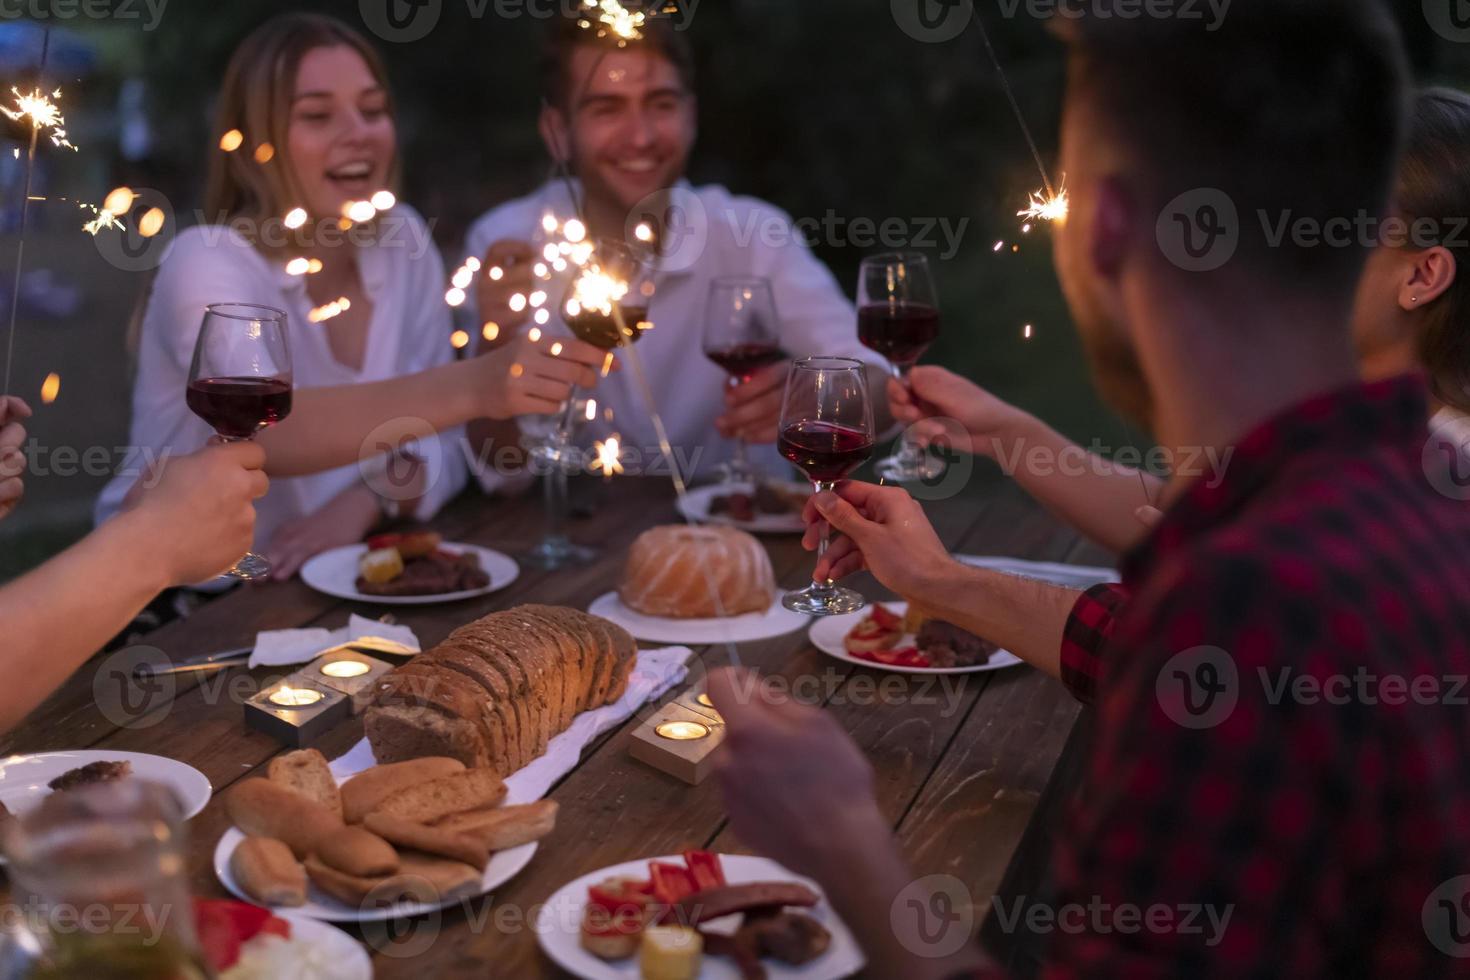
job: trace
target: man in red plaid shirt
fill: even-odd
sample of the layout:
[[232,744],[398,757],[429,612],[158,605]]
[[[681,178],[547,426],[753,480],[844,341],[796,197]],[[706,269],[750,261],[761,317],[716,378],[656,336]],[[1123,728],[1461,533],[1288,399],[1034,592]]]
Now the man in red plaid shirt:
[[[1021,651],[1098,707],[1098,737],[1055,858],[1057,928],[1045,972],[1052,976],[1470,975],[1470,509],[1447,488],[1452,460],[1427,451],[1427,399],[1419,378],[1360,385],[1347,332],[1355,284],[1372,241],[1300,233],[1384,214],[1407,99],[1399,42],[1375,0],[1236,0],[1218,30],[1188,19],[1152,19],[1126,0],[1100,0],[1065,17],[1071,59],[1062,144],[1073,212],[1057,236],[1058,269],[1101,387],[1115,405],[1152,430],[1166,450],[1234,450],[1221,481],[1173,481],[1160,525],[1121,565],[1127,604],[1112,590],[1077,593],[964,567],[950,558],[917,505],[902,490],[851,483],[807,512],[844,533],[817,569],[819,579],[865,568],[931,613]],[[733,826],[745,841],[820,881],[868,952],[872,976],[930,978],[989,973],[975,948],[940,956],[918,936],[897,933],[889,912],[913,882],[873,801],[871,768],[830,717],[778,699],[735,672],[716,673],[709,688],[728,724],[724,788]],[[1009,598],[1067,625],[1067,636],[1029,637],[1002,613]]]

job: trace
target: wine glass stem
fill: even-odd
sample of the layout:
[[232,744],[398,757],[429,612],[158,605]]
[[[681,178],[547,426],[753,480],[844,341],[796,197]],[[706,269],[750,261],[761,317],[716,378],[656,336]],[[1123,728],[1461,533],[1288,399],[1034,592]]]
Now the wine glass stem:
[[567,401],[557,428],[555,436],[558,451],[568,445],[574,425],[578,400],[577,396],[579,389],[573,388],[568,394]]
[[[820,565],[829,547],[831,528],[829,522],[823,521],[821,528],[816,562]],[[824,483],[814,482],[815,492],[819,494],[825,492],[835,489],[835,483]],[[821,581],[821,587],[830,588],[834,581],[829,577]]]
[[568,480],[565,468],[558,462],[546,473],[545,494],[547,521],[547,529],[546,538],[555,540],[563,538],[566,516],[568,492]]
[[[919,463],[923,455],[923,449],[913,440],[910,428],[906,428],[901,438],[897,457],[906,464],[912,466]],[[909,391],[911,399],[913,395],[913,390],[909,382],[909,373],[912,366],[894,367],[895,376]]]

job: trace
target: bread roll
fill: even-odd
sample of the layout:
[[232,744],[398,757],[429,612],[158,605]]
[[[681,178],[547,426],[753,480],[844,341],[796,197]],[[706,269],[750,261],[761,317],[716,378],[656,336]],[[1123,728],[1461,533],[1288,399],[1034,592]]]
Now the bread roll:
[[483,871],[489,860],[490,849],[471,835],[379,813],[368,814],[364,824],[366,828],[392,844],[465,863]]
[[304,867],[312,883],[323,892],[355,909],[377,908],[396,903],[402,893],[394,884],[395,876],[375,878],[364,878],[347,874],[330,867],[313,855],[305,860]]
[[285,843],[276,839],[261,837],[247,837],[235,849],[230,858],[230,870],[236,881],[250,898],[263,905],[297,907],[305,904],[307,896],[307,873]]
[[342,802],[336,782],[323,755],[315,749],[305,749],[284,754],[271,760],[267,768],[267,778],[308,798],[340,817],[342,813]]
[[322,862],[334,869],[354,876],[368,878],[389,875],[399,871],[399,856],[393,847],[381,837],[362,827],[348,826],[318,841],[316,854]]
[[452,815],[437,821],[435,827],[472,837],[492,851],[504,850],[542,839],[554,829],[559,805],[553,800],[542,800],[530,804],[502,807]]
[[776,591],[774,574],[766,550],[753,536],[730,527],[670,525],[644,531],[630,548],[619,593],[624,604],[644,615],[675,618],[701,618],[728,617],[769,610]]
[[314,852],[322,839],[343,829],[342,819],[316,803],[267,779],[253,778],[242,781],[227,793],[225,802],[227,815],[233,824],[246,835],[273,838],[283,841],[298,858],[304,858]]
[[376,766],[350,778],[340,787],[340,793],[344,820],[350,824],[359,823],[388,796],[417,784],[464,771],[465,765],[456,759],[444,757],[427,757],[406,762]]
[[402,856],[399,874],[392,879],[394,886],[400,888],[403,896],[409,900],[430,904],[471,897],[480,894],[482,890],[483,873],[471,866],[457,861],[413,851],[405,851]]
[[414,785],[388,796],[371,812],[423,823],[430,823],[444,816],[497,805],[503,800],[507,791],[504,780],[486,768],[465,771]]

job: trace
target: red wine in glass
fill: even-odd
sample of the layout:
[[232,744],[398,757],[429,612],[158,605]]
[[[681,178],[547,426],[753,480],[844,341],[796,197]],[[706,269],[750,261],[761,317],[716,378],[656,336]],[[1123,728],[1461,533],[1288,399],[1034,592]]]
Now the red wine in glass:
[[[285,313],[276,309],[243,303],[223,303],[208,306],[196,343],[185,395],[187,407],[212,427],[224,441],[249,441],[262,429],[284,420],[292,408],[292,370]],[[248,553],[227,573],[241,579],[260,579],[270,572],[269,562],[259,554]]]
[[914,365],[939,336],[939,311],[931,305],[904,301],[891,303],[872,304],[860,308],[858,316],[858,333],[860,342],[881,355],[900,368],[906,368]]
[[277,378],[225,377],[192,380],[188,385],[186,399],[187,406],[226,439],[241,440],[248,439],[260,430],[283,420],[290,412],[292,401],[292,385],[288,382]]
[[705,355],[735,379],[741,382],[748,382],[761,368],[784,361],[788,355],[775,343],[745,343],[717,349],[707,350]]
[[874,442],[871,432],[838,424],[819,421],[800,421],[784,427],[777,441],[780,454],[798,467],[816,484],[835,483],[847,477],[871,456]]
[[[783,457],[804,471],[818,493],[831,490],[865,461],[873,451],[875,430],[864,364],[854,359],[829,357],[808,357],[794,362],[788,374],[779,425],[778,448]],[[786,609],[809,615],[834,615],[854,612],[867,604],[861,593],[826,582],[813,582],[808,588],[785,595],[781,602]],[[819,561],[828,548],[829,530],[823,525],[818,552]]]

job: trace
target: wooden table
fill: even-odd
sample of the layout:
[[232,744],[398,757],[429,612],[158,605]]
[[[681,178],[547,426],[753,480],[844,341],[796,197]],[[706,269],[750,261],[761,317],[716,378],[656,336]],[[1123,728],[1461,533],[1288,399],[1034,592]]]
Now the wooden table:
[[[877,701],[874,682],[892,676],[835,661],[809,646],[804,631],[740,647],[743,663],[786,678],[818,678],[822,700],[873,760],[882,807],[917,874],[952,874],[967,883],[979,922],[987,912],[1073,729],[1079,708],[1060,684],[1027,667],[950,679],[947,687],[905,683],[905,696]],[[693,788],[629,758],[630,723],[598,740],[550,795],[561,804],[558,829],[544,841],[530,866],[493,896],[409,927],[394,946],[383,929],[357,934],[372,943],[378,977],[479,976],[532,977],[557,975],[526,923],[560,884],[602,866],[690,848],[745,851],[729,830],[713,780]],[[214,801],[190,823],[191,880],[198,895],[225,895],[211,868],[211,854],[227,824],[218,795],[243,777],[259,775],[282,746],[244,727],[240,703],[269,672],[180,677],[172,697],[121,726],[98,709],[92,685],[109,660],[98,657],[15,731],[0,740],[0,754],[86,748],[150,752],[182,760],[204,772],[215,788]],[[573,504],[585,513],[570,526],[575,539],[600,546],[603,556],[590,566],[550,573],[526,570],[509,589],[481,599],[439,606],[393,608],[428,648],[465,621],[528,601],[582,607],[615,585],[625,549],[640,530],[676,520],[672,490],[663,480],[625,478],[577,487]],[[1106,557],[1052,520],[1006,480],[988,477],[971,481],[981,492],[927,506],[941,537],[956,551],[1105,565]],[[375,616],[383,610],[332,599],[294,582],[241,589],[150,635],[146,642],[176,659],[249,644],[258,630],[345,623],[349,611]],[[535,496],[508,502],[466,495],[435,521],[446,537],[517,553],[532,545],[541,532],[540,504]],[[792,536],[766,538],[780,584],[796,588],[808,581],[812,559]],[[349,722],[317,744],[330,759],[361,738],[361,722]],[[710,668],[726,661],[722,647],[698,650]],[[888,595],[865,575],[856,584],[874,599]],[[1044,840],[1029,848],[1044,863]],[[1049,794],[1064,800],[1067,784]]]

